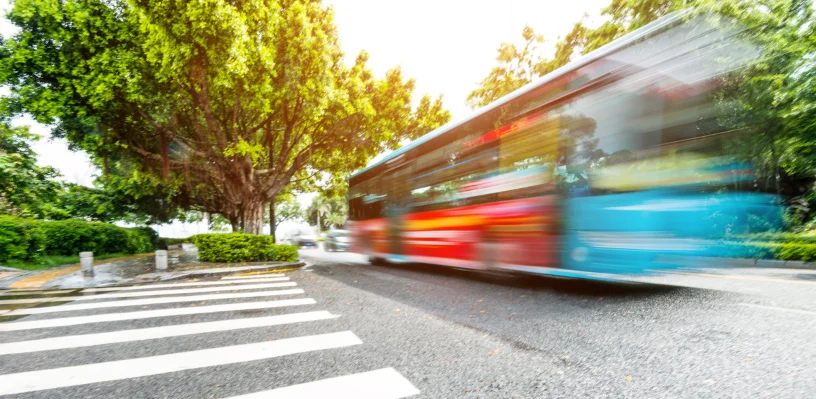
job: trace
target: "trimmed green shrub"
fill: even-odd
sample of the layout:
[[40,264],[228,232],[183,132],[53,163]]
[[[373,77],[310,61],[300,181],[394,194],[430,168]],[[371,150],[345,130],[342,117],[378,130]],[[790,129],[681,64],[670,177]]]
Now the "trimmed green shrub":
[[799,233],[762,233],[740,236],[748,241],[784,243],[791,242],[796,242],[816,244],[816,235],[807,235]]
[[816,244],[793,242],[782,244],[778,252],[778,258],[786,260],[793,260],[811,262],[816,261]]
[[273,261],[288,262],[293,262],[297,260],[299,256],[298,247],[294,245],[276,244],[276,247],[273,259]]
[[190,237],[198,249],[199,260],[213,262],[256,262],[273,261],[292,262],[298,259],[298,251],[295,246],[275,244],[272,236],[235,233],[229,234],[201,234]]
[[151,228],[143,227],[130,229],[104,223],[75,220],[45,221],[32,220],[0,215],[0,261],[14,259],[24,261],[32,261],[43,255],[55,255],[74,256],[83,251],[92,251],[97,255],[116,253],[139,253],[152,251],[154,247],[152,239],[158,235]]
[[37,221],[29,220],[11,216],[0,216],[0,261],[6,261],[10,259],[16,259],[26,261],[30,261],[36,259],[44,253],[45,245],[45,237],[41,230]]

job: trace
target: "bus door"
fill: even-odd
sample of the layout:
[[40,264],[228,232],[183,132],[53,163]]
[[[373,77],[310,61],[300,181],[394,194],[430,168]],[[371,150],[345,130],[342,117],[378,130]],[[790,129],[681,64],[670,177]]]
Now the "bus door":
[[411,164],[404,163],[387,172],[384,180],[387,185],[386,188],[388,192],[385,208],[384,216],[388,219],[387,228],[388,246],[390,255],[404,255],[403,235],[404,227],[404,220],[407,213],[407,203],[409,194],[407,189],[411,171]]

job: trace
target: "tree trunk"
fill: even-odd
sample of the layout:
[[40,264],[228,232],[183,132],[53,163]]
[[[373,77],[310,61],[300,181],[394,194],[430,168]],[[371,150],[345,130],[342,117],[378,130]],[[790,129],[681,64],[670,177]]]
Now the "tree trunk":
[[276,224],[275,205],[275,201],[274,197],[270,200],[269,205],[269,212],[270,230],[270,234],[273,238],[274,242],[277,223]]
[[261,234],[264,223],[264,202],[245,202],[243,209],[243,232],[249,234]]
[[229,219],[231,227],[233,234],[234,232],[238,232],[240,231],[239,227],[238,218],[236,217],[231,217]]

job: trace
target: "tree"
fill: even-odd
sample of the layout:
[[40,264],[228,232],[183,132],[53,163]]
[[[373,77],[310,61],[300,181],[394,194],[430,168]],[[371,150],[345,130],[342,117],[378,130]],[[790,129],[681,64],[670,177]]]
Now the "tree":
[[608,20],[595,29],[586,26],[583,20],[576,23],[571,31],[556,43],[553,58],[545,58],[538,50],[538,46],[544,41],[543,36],[536,34],[532,28],[527,26],[522,30],[523,46],[520,50],[513,43],[503,43],[499,46],[497,60],[498,64],[480,83],[479,88],[470,93],[467,99],[468,104],[472,107],[484,106],[521,87],[539,77],[547,74],[570,62],[576,54],[585,54],[606,44],[629,32],[645,25],[670,12],[690,5],[691,1],[675,0],[612,0],[611,4],[602,10],[601,15]]
[[526,26],[521,33],[525,44],[520,48],[511,43],[501,43],[496,60],[498,64],[491,71],[482,81],[479,88],[470,93],[467,98],[468,104],[473,108],[484,106],[532,81],[532,79],[543,74],[540,70],[541,58],[538,49],[539,45],[544,42],[544,36],[535,33],[531,27]]
[[301,221],[304,217],[304,212],[294,194],[289,193],[285,193],[278,196],[275,200],[274,204],[272,221],[270,222],[271,230],[270,234],[274,236],[275,232],[280,224],[287,221]]
[[3,121],[0,125],[0,212],[17,216],[43,218],[60,214],[59,210],[55,208],[54,203],[61,190],[60,183],[54,179],[60,174],[52,167],[36,165],[36,153],[30,147],[30,142],[39,139],[36,135],[29,133],[27,128],[23,127],[13,128]]
[[345,224],[347,216],[347,204],[344,197],[328,197],[324,194],[320,194],[314,198],[312,202],[306,211],[308,222],[317,226],[319,231],[323,228],[340,227]]
[[389,71],[383,79],[376,79],[366,65],[368,55],[362,51],[351,66],[344,65],[331,10],[315,0],[202,1],[198,2],[147,0],[17,0],[7,18],[22,30],[2,45],[1,79],[11,87],[9,110],[31,113],[39,122],[56,125],[54,134],[91,153],[107,173],[120,174],[121,179],[146,181],[172,189],[172,201],[185,209],[222,214],[236,229],[259,234],[263,224],[265,206],[289,185],[322,170],[342,176],[362,167],[375,154],[423,134],[450,119],[439,98],[423,97],[415,111],[411,107],[414,81],[404,79],[398,67]]

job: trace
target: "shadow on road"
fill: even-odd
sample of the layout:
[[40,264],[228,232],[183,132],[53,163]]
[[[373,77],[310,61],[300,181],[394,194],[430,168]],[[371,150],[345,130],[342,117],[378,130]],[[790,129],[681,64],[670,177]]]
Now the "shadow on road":
[[[691,290],[690,288],[652,284],[629,282],[610,282],[561,278],[508,272],[489,272],[459,269],[435,265],[410,263],[381,265],[337,263],[323,261],[315,263],[314,271],[323,276],[348,283],[347,279],[356,279],[354,272],[366,271],[411,279],[421,283],[442,284],[459,282],[464,283],[469,282],[536,292],[561,294],[577,297],[599,297],[631,299],[667,294],[681,290]],[[354,287],[377,290],[377,286],[370,284],[362,284],[354,283]]]

